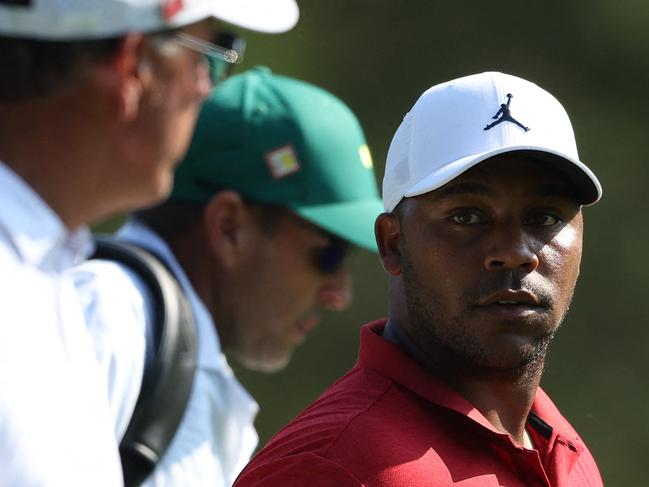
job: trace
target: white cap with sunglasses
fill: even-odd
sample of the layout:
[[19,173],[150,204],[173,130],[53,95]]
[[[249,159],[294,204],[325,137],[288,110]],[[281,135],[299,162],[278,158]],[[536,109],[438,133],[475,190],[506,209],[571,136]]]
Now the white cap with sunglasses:
[[47,40],[87,40],[114,37],[131,32],[151,32],[182,27],[212,17],[241,27],[267,33],[277,33],[289,30],[297,23],[299,11],[295,0],[55,0],[0,0],[0,36]]

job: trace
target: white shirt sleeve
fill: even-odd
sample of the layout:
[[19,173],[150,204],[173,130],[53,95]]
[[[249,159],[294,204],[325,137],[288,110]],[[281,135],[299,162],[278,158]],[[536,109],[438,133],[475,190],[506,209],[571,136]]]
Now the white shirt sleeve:
[[121,469],[105,391],[101,386],[102,377],[83,318],[77,295],[70,281],[60,276],[50,276],[31,268],[15,266],[3,259],[0,247],[0,267],[3,273],[0,279],[0,487],[122,486]]
[[119,442],[126,431],[140,391],[145,361],[147,324],[153,318],[153,302],[150,292],[139,277],[132,270],[111,261],[95,260],[84,263],[71,272],[81,300],[86,321],[106,384],[111,415],[113,419],[116,437]]

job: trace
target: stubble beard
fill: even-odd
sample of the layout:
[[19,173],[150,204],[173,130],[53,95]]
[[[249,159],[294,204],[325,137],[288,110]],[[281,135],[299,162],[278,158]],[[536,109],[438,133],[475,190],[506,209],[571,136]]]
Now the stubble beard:
[[[452,380],[500,379],[509,382],[527,381],[539,376],[543,371],[545,357],[558,325],[551,331],[537,338],[530,350],[521,354],[515,363],[505,362],[486,347],[469,327],[458,317],[452,317],[431,290],[422,285],[417,272],[413,265],[407,248],[403,244],[401,277],[403,281],[411,338],[422,354],[423,365],[433,369]],[[563,320],[564,313],[558,323]]]

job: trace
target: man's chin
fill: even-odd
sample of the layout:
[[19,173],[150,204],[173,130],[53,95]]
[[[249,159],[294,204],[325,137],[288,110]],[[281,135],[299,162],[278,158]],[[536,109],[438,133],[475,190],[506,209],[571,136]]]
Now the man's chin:
[[144,186],[139,190],[132,193],[131,199],[124,202],[123,207],[119,210],[124,211],[134,208],[138,208],[145,209],[153,207],[167,200],[172,191],[174,179],[174,173],[169,170],[165,170],[158,173],[148,186]]
[[464,356],[466,369],[473,370],[473,374],[485,378],[498,378],[510,380],[518,380],[527,377],[533,376],[543,369],[547,347],[547,343],[542,343],[535,346],[494,350],[490,350],[490,353],[485,353],[478,356]]
[[265,373],[273,373],[278,372],[286,368],[290,361],[291,353],[284,353],[284,354],[271,357],[267,356],[263,357],[253,357],[242,354],[236,354],[237,360],[246,368],[253,371]]

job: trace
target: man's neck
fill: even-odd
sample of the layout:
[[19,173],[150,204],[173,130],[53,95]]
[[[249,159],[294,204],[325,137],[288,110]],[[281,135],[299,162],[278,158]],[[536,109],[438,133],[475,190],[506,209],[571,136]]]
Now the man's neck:
[[533,403],[539,383],[538,377],[531,381],[527,380],[519,382],[512,382],[489,378],[472,380],[456,381],[450,385],[479,410],[483,415],[498,431],[509,434],[517,444],[524,445],[524,433],[527,419]]
[[84,101],[68,95],[0,106],[0,158],[17,174],[56,212],[67,227],[71,229],[100,219],[111,213],[110,201],[101,197],[105,179],[101,174],[95,174],[101,166],[99,161],[106,159],[105,167],[110,168],[106,147],[100,145],[94,134],[102,132],[90,117],[83,117],[84,111],[78,108]]
[[542,363],[531,369],[520,373],[500,373],[491,371],[482,373],[467,373],[469,371],[449,370],[446,364],[427,356],[408,335],[406,331],[392,320],[387,322],[383,337],[394,343],[424,368],[445,382],[471,403],[498,431],[509,434],[518,445],[525,445],[525,426],[540,382]]
[[199,298],[213,319],[222,349],[227,350],[232,344],[232,331],[229,325],[234,322],[232,306],[232,300],[228,294],[230,290],[228,285],[223,282],[224,277],[220,265],[208,243],[209,239],[203,226],[197,226],[172,239],[166,241],[179,264],[182,268]]

